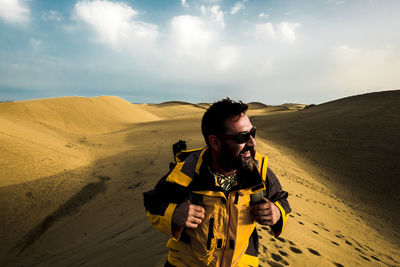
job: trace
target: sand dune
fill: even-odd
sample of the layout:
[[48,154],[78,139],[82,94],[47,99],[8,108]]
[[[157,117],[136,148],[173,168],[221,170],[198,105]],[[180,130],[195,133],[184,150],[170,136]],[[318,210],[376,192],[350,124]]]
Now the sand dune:
[[79,97],[67,97],[16,102],[4,103],[0,106],[0,111],[3,119],[4,118],[22,125],[35,125],[35,128],[40,125],[45,129],[49,128],[59,131],[87,133],[99,133],[108,132],[120,129],[126,124],[137,123],[158,120],[159,118],[143,110],[136,105],[133,105],[127,101],[117,97],[105,96],[91,98]]
[[186,118],[193,117],[198,117],[202,115],[206,109],[206,108],[200,105],[192,104],[176,101],[169,102],[158,104],[145,104],[141,105],[141,108],[161,118],[166,119]]
[[[71,97],[0,104],[0,160],[1,171],[0,200],[0,265],[5,266],[162,266],[166,256],[165,237],[152,228],[145,218],[142,196],[142,192],[150,189],[168,169],[168,164],[172,159],[171,144],[180,139],[188,140],[189,149],[204,145],[200,129],[200,121],[205,107],[178,103],[163,105],[131,104],[116,97],[84,98]],[[355,195],[364,196],[367,192],[363,186],[355,187],[342,176],[348,174],[346,162],[328,158],[334,147],[343,149],[341,158],[357,152],[366,153],[370,148],[377,158],[383,156],[390,161],[390,155],[398,155],[395,122],[399,102],[395,101],[397,93],[393,92],[341,100],[298,111],[299,107],[283,110],[264,108],[249,111],[258,129],[258,150],[268,155],[270,167],[277,173],[283,185],[289,192],[293,212],[281,238],[274,238],[267,228],[260,228],[260,265],[329,266],[383,266],[400,264],[399,246],[379,230],[384,228],[371,227],[371,222],[376,222],[376,216],[363,216],[355,208],[364,204],[359,200],[350,204],[346,194],[337,194],[337,190],[349,186]],[[378,167],[365,159],[360,164],[357,158],[349,158],[355,160],[364,182],[378,187],[375,176],[362,176],[364,170]],[[362,137],[363,123],[374,126],[381,131]],[[354,128],[346,132],[332,131],[331,126],[344,128],[342,122]],[[377,148],[360,146],[360,141],[373,140]],[[396,180],[390,180],[389,171],[379,179],[391,182],[396,187]],[[379,113],[380,117],[371,117],[375,111]],[[393,203],[399,205],[395,194]],[[306,156],[321,151],[317,156]],[[399,171],[396,165],[391,172]],[[367,105],[359,104],[365,99]],[[389,227],[384,220],[381,225]],[[313,141],[306,142],[311,135]]]
[[248,102],[248,106],[249,110],[258,109],[264,109],[269,107],[268,105],[258,102],[250,102],[249,104]]
[[94,150],[98,148],[99,144],[91,143],[87,140],[87,135],[107,133],[123,129],[133,124],[159,120],[160,118],[120,98],[107,96],[93,98],[75,97],[68,97],[4,103],[0,104],[0,122],[2,126],[0,133],[0,147],[2,151],[2,160],[0,164],[0,186],[8,185],[35,179],[89,164],[93,159]]
[[292,155],[295,160],[314,167],[317,176],[320,171],[324,174],[321,178],[335,193],[340,195],[346,202],[350,206],[362,216],[367,217],[371,225],[390,230],[382,233],[398,244],[400,244],[400,232],[398,228],[400,221],[399,205],[400,201],[400,195],[396,192],[400,191],[400,170],[399,166],[400,158],[400,91],[388,91],[351,97],[334,101],[309,108],[297,112],[281,114],[272,114],[254,117],[254,121],[260,130],[261,135],[278,144],[283,145],[283,149]]

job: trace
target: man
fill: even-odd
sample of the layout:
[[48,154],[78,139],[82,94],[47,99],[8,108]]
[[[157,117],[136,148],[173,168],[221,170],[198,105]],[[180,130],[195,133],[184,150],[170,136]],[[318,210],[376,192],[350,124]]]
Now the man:
[[255,151],[256,140],[255,139],[256,129],[251,123],[246,113],[248,106],[240,101],[236,102],[227,98],[213,104],[205,113],[202,120],[202,131],[207,147],[178,153],[176,157],[177,165],[159,181],[154,190],[144,193],[144,200],[148,218],[152,225],[170,237],[166,245],[169,249],[168,259],[165,266],[258,266],[258,237],[256,229],[256,223],[270,226],[276,237],[281,233],[291,210],[287,199],[288,193],[282,190],[279,182],[275,175],[267,166],[267,158]]

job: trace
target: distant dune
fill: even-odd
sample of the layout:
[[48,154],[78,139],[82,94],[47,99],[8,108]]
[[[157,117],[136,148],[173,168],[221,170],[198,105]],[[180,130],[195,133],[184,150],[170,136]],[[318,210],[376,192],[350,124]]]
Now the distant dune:
[[153,105],[162,106],[169,106],[184,105],[193,105],[192,103],[181,101],[166,101],[168,102],[163,102],[159,104],[155,104]]
[[[172,157],[171,145],[179,139],[187,140],[189,149],[205,146],[200,127],[201,118],[209,104],[193,104],[175,101],[155,105],[130,103],[120,98],[103,96],[94,98],[68,97],[4,103],[0,103],[0,266],[163,266],[166,258],[165,236],[153,229],[145,217],[142,193],[154,187],[160,177],[166,173]],[[260,238],[260,266],[400,266],[398,221],[399,215],[399,131],[400,97],[399,90],[352,97],[306,108],[300,104],[287,104],[271,107],[261,103],[250,103],[249,114],[257,128],[257,150],[269,157],[268,165],[275,171],[288,195],[293,210],[283,233],[275,239],[267,227],[257,227]]]
[[86,134],[102,134],[120,130],[132,126],[133,124],[159,120],[160,118],[118,97],[103,96],[94,98],[76,97],[66,97],[4,103],[0,104],[0,124],[2,125],[0,139],[2,151],[2,161],[0,171],[1,180],[0,186],[22,182],[57,173],[63,170],[84,165],[90,162],[91,158],[90,152],[95,146],[88,148]]
[[251,102],[246,104],[248,105],[248,106],[250,110],[253,109],[261,109],[268,108],[268,105],[258,102]]

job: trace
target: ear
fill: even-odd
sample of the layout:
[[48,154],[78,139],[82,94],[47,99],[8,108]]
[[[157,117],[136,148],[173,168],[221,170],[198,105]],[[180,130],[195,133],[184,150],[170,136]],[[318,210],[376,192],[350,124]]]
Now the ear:
[[208,138],[211,148],[216,151],[220,151],[221,149],[221,142],[217,136],[215,135],[210,135]]

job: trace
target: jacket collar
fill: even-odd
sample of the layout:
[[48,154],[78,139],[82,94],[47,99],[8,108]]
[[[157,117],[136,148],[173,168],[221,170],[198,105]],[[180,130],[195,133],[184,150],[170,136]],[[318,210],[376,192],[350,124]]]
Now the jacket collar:
[[[193,180],[189,186],[192,191],[200,191],[204,190],[215,191],[222,191],[222,188],[216,185],[214,177],[209,171],[208,168],[211,159],[210,150],[206,147],[199,156],[196,164],[196,170],[194,173]],[[244,189],[248,189],[262,185],[263,185],[262,178],[257,167],[252,170],[248,169],[242,169],[238,170],[238,175],[237,177],[238,181],[236,185],[232,187],[231,191],[234,191]],[[258,161],[256,161],[256,165],[258,168]]]

